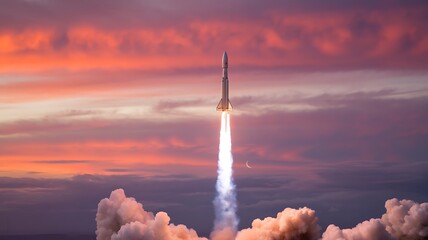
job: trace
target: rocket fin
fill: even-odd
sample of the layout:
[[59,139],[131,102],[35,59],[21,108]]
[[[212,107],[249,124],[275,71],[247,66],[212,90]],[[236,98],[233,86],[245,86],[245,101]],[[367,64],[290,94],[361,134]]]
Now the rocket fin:
[[233,108],[233,107],[229,99],[228,100],[228,110],[230,110],[230,112]]
[[221,98],[216,108],[217,111],[223,111],[222,106],[222,100]]

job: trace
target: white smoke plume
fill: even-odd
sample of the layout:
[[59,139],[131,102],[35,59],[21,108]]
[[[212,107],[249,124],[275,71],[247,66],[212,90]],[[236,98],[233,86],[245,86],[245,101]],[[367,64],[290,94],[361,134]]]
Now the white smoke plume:
[[199,238],[193,229],[189,229],[183,225],[176,226],[169,223],[170,219],[166,212],[158,212],[155,217],[151,212],[146,212],[143,208],[142,204],[138,203],[134,198],[127,198],[123,189],[117,189],[111,193],[110,198],[106,198],[100,201],[98,205],[98,210],[96,215],[97,231],[96,229],[97,240],[172,240],[202,240],[207,238]]
[[239,220],[236,214],[236,207],[237,209],[235,187],[233,180],[233,170],[232,172],[233,159],[231,149],[230,114],[226,112],[222,112],[221,121],[219,152],[218,165],[218,175],[216,185],[217,194],[214,200],[215,214],[214,228],[210,238],[217,240],[233,240],[235,237]]
[[[97,227],[96,234],[98,240],[207,240],[207,238],[199,237],[195,231],[183,225],[177,225],[170,224],[170,217],[164,212],[159,212],[155,216],[150,212],[145,211],[142,205],[133,198],[127,198],[123,190],[119,189],[112,192],[110,197],[100,201],[96,217]],[[322,235],[321,240],[423,240],[428,239],[428,203],[421,204],[408,200],[391,199],[385,202],[386,212],[381,219],[372,219],[363,222],[351,229],[341,229],[334,225],[330,225]],[[269,217],[262,220],[257,219],[252,222],[252,227],[237,232],[236,238],[229,228],[219,229],[214,236],[216,239],[225,240],[231,239],[240,240],[315,240],[320,238],[320,227],[314,210],[305,207],[298,209],[287,208],[278,214],[276,218]]]
[[252,222],[252,227],[247,229],[242,230],[237,234],[236,240],[269,240],[273,239],[290,240],[315,240],[319,238],[321,228],[317,223],[318,220],[314,210],[305,207],[297,210],[295,209],[287,208],[283,211],[277,214],[276,218],[267,217],[263,220],[257,219]]

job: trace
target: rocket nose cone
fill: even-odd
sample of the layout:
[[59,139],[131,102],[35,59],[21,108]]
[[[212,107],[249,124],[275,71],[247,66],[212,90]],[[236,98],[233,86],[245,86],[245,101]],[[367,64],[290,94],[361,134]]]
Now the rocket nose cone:
[[222,59],[222,67],[224,68],[226,67],[227,69],[228,65],[228,56],[226,50],[223,54]]

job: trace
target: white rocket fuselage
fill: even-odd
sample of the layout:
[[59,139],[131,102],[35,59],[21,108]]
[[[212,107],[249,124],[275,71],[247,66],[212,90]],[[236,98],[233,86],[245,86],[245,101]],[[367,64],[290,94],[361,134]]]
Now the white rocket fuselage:
[[230,111],[232,110],[232,106],[229,100],[229,89],[228,70],[228,56],[226,52],[224,52],[222,59],[222,69],[223,71],[221,85],[222,93],[222,97],[218,105],[217,106],[217,111]]

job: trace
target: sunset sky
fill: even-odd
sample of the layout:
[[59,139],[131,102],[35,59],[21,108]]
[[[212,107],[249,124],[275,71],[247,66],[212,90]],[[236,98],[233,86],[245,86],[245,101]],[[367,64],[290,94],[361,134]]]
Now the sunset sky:
[[[117,188],[122,188],[151,211],[167,211],[174,223],[183,223],[207,237],[212,227],[214,186],[217,173],[220,115],[215,108],[221,96],[221,56],[226,49],[229,56],[230,99],[234,107],[231,117],[232,143],[240,223],[240,228],[248,227],[252,219],[274,215],[286,207],[310,207],[316,210],[323,228],[332,223],[342,227],[354,226],[363,220],[382,215],[384,201],[392,197],[413,199],[422,202],[428,200],[428,6],[426,0],[298,1],[251,0],[219,1],[198,0],[178,1],[132,0],[126,1],[6,0],[0,3],[0,234],[33,233],[94,233],[97,203]],[[245,167],[247,160],[252,168]]]

